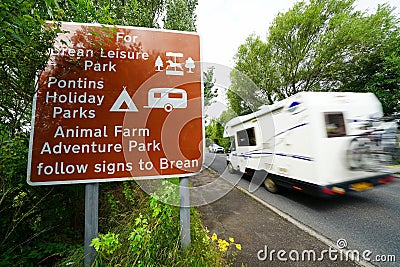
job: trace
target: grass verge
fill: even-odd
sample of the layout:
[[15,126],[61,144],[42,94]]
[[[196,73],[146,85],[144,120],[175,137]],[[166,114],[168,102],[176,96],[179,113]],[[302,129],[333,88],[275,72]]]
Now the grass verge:
[[[179,207],[172,206],[164,203],[170,203],[171,198],[179,198],[179,193],[176,186],[170,186],[178,182],[165,180],[162,190],[151,196],[146,195],[135,182],[125,182],[115,186],[109,186],[101,195],[101,201],[107,205],[100,205],[100,216],[99,225],[104,225],[100,231],[100,235],[91,242],[98,254],[93,266],[228,266],[232,264],[237,250],[241,249],[240,245],[234,243],[233,238],[228,241],[219,239],[215,234],[211,235],[203,226],[199,214],[195,209],[191,208],[191,246],[184,252],[180,247],[180,238]],[[59,266],[83,266],[83,249],[75,249],[61,262]]]

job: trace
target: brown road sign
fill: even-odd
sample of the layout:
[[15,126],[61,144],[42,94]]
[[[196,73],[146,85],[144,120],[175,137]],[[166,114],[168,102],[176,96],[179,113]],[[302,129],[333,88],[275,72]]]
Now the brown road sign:
[[200,52],[199,35],[192,33],[139,28],[72,23],[62,23],[63,33],[58,36],[47,67],[39,77],[37,93],[34,100],[28,171],[28,183],[32,185],[62,184],[69,183],[87,183],[133,179],[146,179],[190,176],[200,171],[203,159],[203,133]]

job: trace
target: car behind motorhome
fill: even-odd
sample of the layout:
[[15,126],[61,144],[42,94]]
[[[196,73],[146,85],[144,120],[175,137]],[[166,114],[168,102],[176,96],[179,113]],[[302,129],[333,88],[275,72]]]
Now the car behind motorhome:
[[209,147],[209,152],[214,153],[220,153],[218,152],[224,153],[224,148],[216,144],[211,144]]
[[395,179],[392,174],[398,169],[388,167],[393,163],[393,158],[398,151],[398,140],[396,140],[397,122],[387,122],[381,119],[383,115],[381,104],[373,93],[327,92],[302,92],[269,106],[263,106],[257,111],[251,114],[234,118],[225,125],[224,137],[231,138],[231,147],[227,159],[228,168],[230,172],[238,172],[250,174],[262,179],[267,190],[274,193],[281,187],[285,187],[320,196],[342,195],[350,191],[364,191],[378,185],[389,183]]

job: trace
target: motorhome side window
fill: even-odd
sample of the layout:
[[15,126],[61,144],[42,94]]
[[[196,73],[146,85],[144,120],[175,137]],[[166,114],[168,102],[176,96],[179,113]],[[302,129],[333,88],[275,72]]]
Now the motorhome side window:
[[230,149],[232,151],[236,151],[236,147],[235,138],[236,137],[232,136],[230,138],[230,144],[231,142]]
[[237,134],[238,146],[256,146],[256,141],[254,128],[255,127],[244,130],[238,131]]
[[343,114],[340,112],[336,113],[325,113],[325,120],[327,136],[329,138],[346,136],[346,131]]

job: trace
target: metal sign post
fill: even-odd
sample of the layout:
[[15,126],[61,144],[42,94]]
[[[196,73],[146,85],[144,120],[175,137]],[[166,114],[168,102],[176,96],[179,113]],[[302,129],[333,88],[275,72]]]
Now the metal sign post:
[[190,228],[190,201],[189,182],[189,178],[187,177],[183,177],[181,178],[180,179],[180,220],[181,242],[181,246],[183,250],[189,249],[191,241]]
[[96,257],[96,252],[94,248],[90,246],[92,239],[97,237],[98,233],[98,205],[99,187],[99,183],[90,183],[85,185],[85,222],[84,245],[84,267],[90,267],[94,261]]

